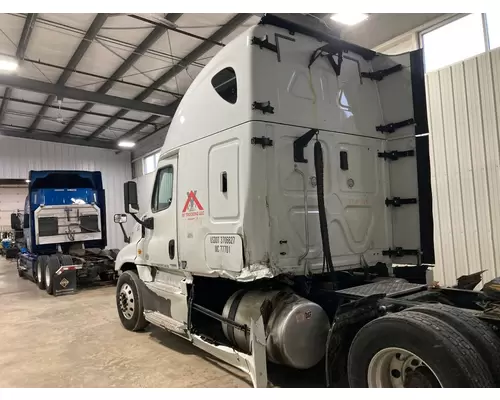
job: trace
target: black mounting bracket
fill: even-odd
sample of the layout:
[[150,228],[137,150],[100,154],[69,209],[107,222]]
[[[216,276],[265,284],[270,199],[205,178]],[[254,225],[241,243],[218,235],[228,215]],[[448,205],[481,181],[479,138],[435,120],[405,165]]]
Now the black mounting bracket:
[[393,123],[386,124],[388,125],[381,125],[376,127],[376,131],[383,133],[393,133],[397,130],[403,127],[408,126],[415,124],[415,120],[413,118],[402,121]]
[[401,205],[412,204],[417,204],[417,199],[415,198],[405,198],[395,197],[391,199],[387,198],[386,197],[385,204],[387,206],[400,207]]
[[261,39],[257,37],[252,37],[252,43],[250,44],[259,46],[260,49],[265,48],[271,51],[278,53],[278,51],[277,46],[273,44],[268,41],[268,36],[266,35],[264,39]]
[[389,248],[388,250],[383,250],[382,253],[384,256],[395,257],[402,257],[406,255],[412,255],[419,256],[420,254],[420,250],[414,249],[404,249],[400,247],[397,247],[393,249]]
[[[326,56],[329,62],[337,76],[339,76],[341,71],[341,67],[343,59],[343,53],[341,49],[336,49],[333,53],[331,45],[325,45],[315,50],[311,56],[309,61],[308,68],[310,68],[315,61],[321,56]],[[332,56],[337,55],[337,60],[336,62]]]
[[263,136],[261,137],[254,137],[251,139],[251,143],[255,145],[261,145],[263,149],[264,148],[268,146],[273,146],[273,140],[267,137]]
[[316,135],[320,132],[316,129],[312,129],[307,132],[295,140],[293,145],[294,147],[294,161],[298,163],[306,163],[309,161],[304,158],[304,149],[312,139],[314,135]]
[[399,71],[403,69],[403,66],[400,64],[398,64],[394,66],[389,68],[377,71],[369,72],[361,72],[361,77],[370,79],[375,81],[379,81],[383,80],[383,78],[391,74]]
[[415,155],[415,151],[413,150],[408,150],[406,151],[398,151],[382,152],[378,152],[378,156],[379,158],[383,158],[386,160],[396,161],[400,158],[407,157],[411,157]]
[[260,102],[254,101],[252,105],[252,109],[255,110],[259,110],[263,112],[263,114],[269,113],[270,114],[274,114],[274,107],[271,106],[270,101],[264,102]]

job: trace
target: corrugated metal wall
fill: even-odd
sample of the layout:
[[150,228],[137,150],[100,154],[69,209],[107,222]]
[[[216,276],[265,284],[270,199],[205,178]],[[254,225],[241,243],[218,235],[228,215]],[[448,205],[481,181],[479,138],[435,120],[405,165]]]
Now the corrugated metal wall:
[[500,165],[499,130],[500,104],[500,48],[427,75],[427,98],[430,129],[431,175],[432,183],[436,262],[434,276],[441,284],[452,285],[459,276],[487,269],[482,281],[486,281],[500,275]]
[[131,162],[130,153],[126,152],[118,154],[111,150],[46,142],[5,137],[0,136],[0,179],[27,179],[30,170],[59,170],[63,169],[76,170],[101,171],[106,195],[108,238],[108,248],[120,248],[124,245],[123,236],[119,227],[113,221],[113,214],[118,213],[123,213],[123,186],[124,182],[131,179]]

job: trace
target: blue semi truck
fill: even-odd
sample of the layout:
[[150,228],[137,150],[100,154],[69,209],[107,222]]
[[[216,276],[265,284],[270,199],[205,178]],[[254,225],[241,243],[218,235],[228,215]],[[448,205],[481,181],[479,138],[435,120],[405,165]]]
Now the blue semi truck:
[[17,266],[19,276],[28,278],[37,283],[38,287],[50,294],[57,295],[75,291],[78,283],[91,283],[98,280],[105,281],[115,280],[114,262],[118,249],[106,250],[107,240],[105,195],[100,172],[76,171],[29,171],[29,188],[23,214],[12,214],[12,228],[23,232]]

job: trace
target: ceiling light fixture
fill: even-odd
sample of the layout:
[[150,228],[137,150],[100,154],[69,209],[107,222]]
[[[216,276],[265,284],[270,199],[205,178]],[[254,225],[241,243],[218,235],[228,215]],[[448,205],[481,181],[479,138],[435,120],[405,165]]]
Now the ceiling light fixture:
[[5,71],[10,72],[14,71],[18,68],[18,64],[17,60],[10,58],[4,58],[0,59],[0,71]]
[[350,26],[355,25],[369,18],[368,14],[360,13],[336,13],[338,14],[333,14],[330,18],[334,21],[345,25],[349,25]]
[[120,141],[118,144],[119,147],[128,148],[133,148],[135,145],[135,143],[130,141]]

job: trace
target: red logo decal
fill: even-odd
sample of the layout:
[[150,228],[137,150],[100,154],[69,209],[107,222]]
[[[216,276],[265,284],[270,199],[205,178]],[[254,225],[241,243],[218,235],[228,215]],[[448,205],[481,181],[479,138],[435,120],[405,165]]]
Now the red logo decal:
[[200,216],[204,216],[204,209],[198,199],[196,195],[197,191],[191,191],[187,193],[187,199],[185,203],[184,207],[182,211],[182,217],[188,217],[188,219],[194,219]]

